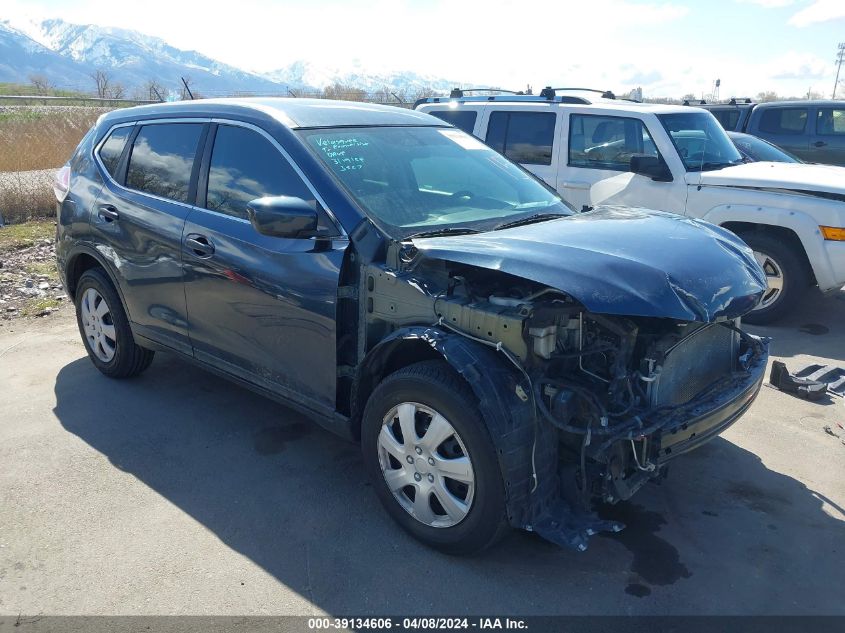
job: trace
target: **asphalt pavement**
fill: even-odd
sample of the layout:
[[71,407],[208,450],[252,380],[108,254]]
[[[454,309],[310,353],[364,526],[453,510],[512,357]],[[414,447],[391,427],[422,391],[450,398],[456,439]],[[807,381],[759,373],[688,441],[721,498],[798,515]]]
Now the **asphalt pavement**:
[[[150,370],[134,381],[112,381],[100,375],[86,357],[69,307],[46,318],[19,322],[0,333],[0,614],[515,614],[845,614],[845,430],[845,404],[836,398],[813,404],[766,387],[747,415],[718,439],[671,464],[669,478],[608,511],[629,525],[619,534],[595,537],[584,554],[559,548],[531,534],[516,532],[481,557],[454,558],[431,551],[404,534],[382,510],[364,475],[358,447],[330,435],[300,415],[168,355],[158,354]],[[826,298],[812,292],[795,315],[777,327],[751,329],[774,338],[772,353],[793,369],[817,360],[845,366],[845,291]]]

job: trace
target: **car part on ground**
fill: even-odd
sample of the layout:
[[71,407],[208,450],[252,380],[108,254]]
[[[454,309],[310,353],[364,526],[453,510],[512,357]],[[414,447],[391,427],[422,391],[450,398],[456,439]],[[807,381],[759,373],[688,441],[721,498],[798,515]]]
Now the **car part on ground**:
[[785,364],[781,361],[774,361],[770,372],[769,383],[774,387],[782,391],[789,392],[809,400],[819,400],[827,393],[827,385],[820,381],[806,377],[800,377],[789,372]]

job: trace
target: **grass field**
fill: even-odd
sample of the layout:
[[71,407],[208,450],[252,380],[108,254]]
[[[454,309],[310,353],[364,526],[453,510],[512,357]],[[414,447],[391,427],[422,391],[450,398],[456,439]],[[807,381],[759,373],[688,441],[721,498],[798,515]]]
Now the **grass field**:
[[96,107],[45,106],[0,106],[0,212],[7,223],[16,223],[35,218],[52,217],[55,212],[55,202],[50,186],[49,174],[33,173],[33,170],[52,170],[60,167],[69,159],[80,140],[106,109]]

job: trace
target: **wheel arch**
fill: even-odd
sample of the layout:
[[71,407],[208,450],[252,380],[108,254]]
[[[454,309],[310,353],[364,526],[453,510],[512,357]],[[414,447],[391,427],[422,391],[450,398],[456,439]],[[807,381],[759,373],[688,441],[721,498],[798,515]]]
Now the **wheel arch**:
[[797,253],[804,267],[810,285],[815,285],[817,282],[814,271],[807,254],[805,247],[798,234],[792,228],[764,223],[743,221],[727,221],[719,225],[741,237],[745,234],[765,234],[772,235],[790,245]]
[[80,247],[68,256],[65,271],[65,281],[69,297],[73,300],[79,280],[84,272],[93,268],[99,268],[103,270],[116,290],[128,319],[132,322],[122,290],[111,268],[103,257],[92,248]]
[[[544,503],[558,493],[557,473],[558,453],[553,431],[545,425],[536,424],[530,398],[522,399],[518,394],[531,394],[531,388],[513,365],[493,349],[460,335],[434,327],[418,326],[397,330],[374,347],[359,366],[353,386],[352,433],[360,440],[361,417],[369,395],[378,383],[393,371],[423,360],[440,359],[449,364],[469,385],[478,402],[479,411],[494,444],[505,485],[508,517],[512,526],[521,527],[530,526]],[[536,471],[538,484],[532,493],[533,484],[532,471]],[[532,469],[532,451],[536,444]]]

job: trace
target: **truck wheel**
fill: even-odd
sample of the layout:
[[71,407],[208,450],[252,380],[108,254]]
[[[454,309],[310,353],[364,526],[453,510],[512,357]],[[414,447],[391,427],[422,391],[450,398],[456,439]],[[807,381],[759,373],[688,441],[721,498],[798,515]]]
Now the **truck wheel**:
[[89,357],[100,372],[112,378],[128,378],[139,374],[147,368],[152,361],[154,352],[139,346],[135,343],[126,314],[119,297],[107,276],[101,269],[93,268],[83,273],[78,282],[75,294],[76,313],[78,326]]
[[444,361],[426,361],[403,368],[385,378],[373,392],[366,405],[362,422],[362,448],[366,470],[382,503],[396,522],[413,536],[429,546],[450,554],[469,554],[479,552],[496,542],[507,530],[504,487],[495,449],[479,413],[476,399],[466,383]]
[[777,321],[796,305],[808,286],[808,277],[802,261],[792,248],[774,236],[766,233],[749,233],[740,236],[754,252],[755,258],[765,272],[768,286],[759,304],[754,310],[743,317],[744,322],[763,325]]

